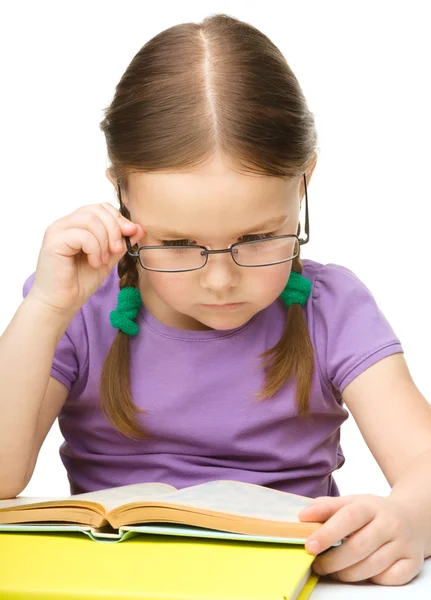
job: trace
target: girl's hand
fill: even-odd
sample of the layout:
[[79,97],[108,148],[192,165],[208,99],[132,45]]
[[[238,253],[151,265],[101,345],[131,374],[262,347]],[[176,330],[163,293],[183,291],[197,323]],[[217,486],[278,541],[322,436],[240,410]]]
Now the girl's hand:
[[[412,580],[420,571],[424,562],[425,544],[420,529],[420,524],[414,520],[414,516],[389,497],[384,497],[368,494],[334,497],[319,497],[299,513],[300,521],[316,521],[324,524],[306,540],[306,549],[313,554],[321,553],[345,537],[350,536],[341,545],[316,558],[313,564],[314,570],[320,575],[328,575],[333,579],[345,582],[354,582],[369,579],[374,583],[382,585],[402,585]],[[320,547],[316,549],[309,543],[315,539]]]
[[45,232],[37,264],[35,279],[29,294],[49,309],[67,315],[74,315],[85,302],[102,284],[112,269],[116,265],[127,250],[123,236],[129,236],[132,245],[139,241],[145,233],[141,225],[134,224],[123,216],[118,210],[108,203],[84,206],[52,223]]

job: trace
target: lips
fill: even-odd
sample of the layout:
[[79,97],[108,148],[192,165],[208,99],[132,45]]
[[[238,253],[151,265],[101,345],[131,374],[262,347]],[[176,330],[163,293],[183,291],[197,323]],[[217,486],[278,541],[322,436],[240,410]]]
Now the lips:
[[221,306],[232,305],[239,304],[242,302],[236,301],[238,302],[224,303],[203,303],[207,306]]
[[238,302],[234,303],[230,303],[218,304],[204,304],[207,306],[215,306],[219,307],[226,306],[230,306],[238,304],[241,304]]
[[238,308],[244,304],[244,303],[240,302],[242,303],[219,304],[213,305],[203,304],[204,307],[214,310],[226,310]]

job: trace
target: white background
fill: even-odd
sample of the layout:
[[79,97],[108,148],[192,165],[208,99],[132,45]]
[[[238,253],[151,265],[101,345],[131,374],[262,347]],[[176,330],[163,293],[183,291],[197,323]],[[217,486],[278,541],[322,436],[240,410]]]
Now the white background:
[[[44,231],[51,222],[85,204],[108,201],[116,206],[115,192],[105,176],[107,161],[104,136],[99,128],[103,108],[111,101],[116,84],[136,52],[156,33],[180,22],[197,21],[214,12],[225,12],[257,26],[280,48],[300,82],[318,127],[320,156],[309,187],[310,243],[302,248],[302,258],[341,264],[355,272],[370,289],[401,341],[412,376],[425,397],[431,399],[431,384],[429,376],[431,324],[429,313],[429,252],[428,238],[431,99],[429,80],[431,48],[426,2],[361,1],[243,2],[98,2],[39,2],[6,2],[1,5],[0,67],[1,71],[0,114],[1,123],[0,152],[2,176],[0,232],[1,288],[0,334],[5,330],[22,299],[22,284],[35,269]],[[341,494],[362,493],[387,494],[390,488],[360,434],[352,417],[343,425],[341,439],[347,463],[335,475]],[[23,495],[69,495],[69,484],[57,450],[63,440],[56,421],[44,443],[31,481]]]

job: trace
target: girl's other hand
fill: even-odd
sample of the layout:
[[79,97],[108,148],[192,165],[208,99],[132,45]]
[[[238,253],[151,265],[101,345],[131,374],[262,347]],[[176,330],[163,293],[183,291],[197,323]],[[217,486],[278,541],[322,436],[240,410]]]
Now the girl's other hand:
[[132,245],[138,242],[145,234],[143,227],[128,220],[114,207],[109,202],[84,206],[52,223],[45,232],[37,264],[35,279],[29,294],[51,310],[73,316],[93,293],[99,288],[127,250],[124,236],[129,236]]
[[[374,583],[382,585],[402,585],[412,580],[421,570],[424,561],[425,545],[420,525],[408,508],[400,505],[389,496],[385,497],[369,494],[334,497],[325,496],[314,499],[312,503],[298,514],[301,521],[314,521],[325,523],[306,540],[306,548],[311,554],[321,553],[330,548],[335,543],[348,537],[341,545],[331,549],[315,559],[313,566],[316,573],[344,582],[355,582],[369,579]],[[317,551],[313,548],[313,540],[319,544]]]

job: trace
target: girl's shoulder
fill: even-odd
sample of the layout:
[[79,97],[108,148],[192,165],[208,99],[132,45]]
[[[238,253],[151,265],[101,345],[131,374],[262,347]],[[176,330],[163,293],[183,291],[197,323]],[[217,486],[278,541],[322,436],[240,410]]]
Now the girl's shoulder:
[[[97,339],[100,345],[109,345],[113,340],[117,331],[110,326],[106,327],[106,323],[110,324],[110,312],[117,307],[119,288],[119,277],[116,267],[109,274],[100,287],[87,300],[76,313],[69,324],[63,338],[63,343],[66,338],[74,345],[76,349],[80,348],[83,352],[86,347],[88,350],[89,339]],[[25,281],[23,285],[22,292],[24,299],[29,292],[34,282],[36,273],[34,271]]]
[[339,278],[339,279],[348,278],[359,281],[358,276],[350,269],[344,265],[337,263],[324,263],[309,259],[302,258],[301,262],[303,266],[303,275],[313,281],[320,281],[324,279]]
[[361,278],[351,269],[343,265],[331,263],[325,264],[303,258],[303,275],[312,281],[312,291],[307,306],[307,319],[318,361],[325,380],[330,382],[341,393],[350,381],[374,362],[390,354],[403,351],[399,337],[382,310],[373,294]]
[[[117,269],[114,268],[99,288],[84,304],[75,314],[57,345],[52,365],[51,375],[66,385],[69,391],[78,380],[80,386],[85,387],[89,373],[90,355],[93,366],[102,362],[113,342],[117,331],[110,324],[109,312],[116,308],[119,289],[119,279]],[[23,285],[23,298],[27,296],[34,282],[36,273],[34,271],[25,281]]]
[[312,295],[313,299],[323,299],[328,296],[340,298],[344,298],[354,293],[360,293],[372,296],[372,292],[363,281],[362,276],[358,276],[356,272],[344,265],[336,263],[323,263],[309,259],[301,259],[303,267],[302,275],[307,278],[312,282]]

